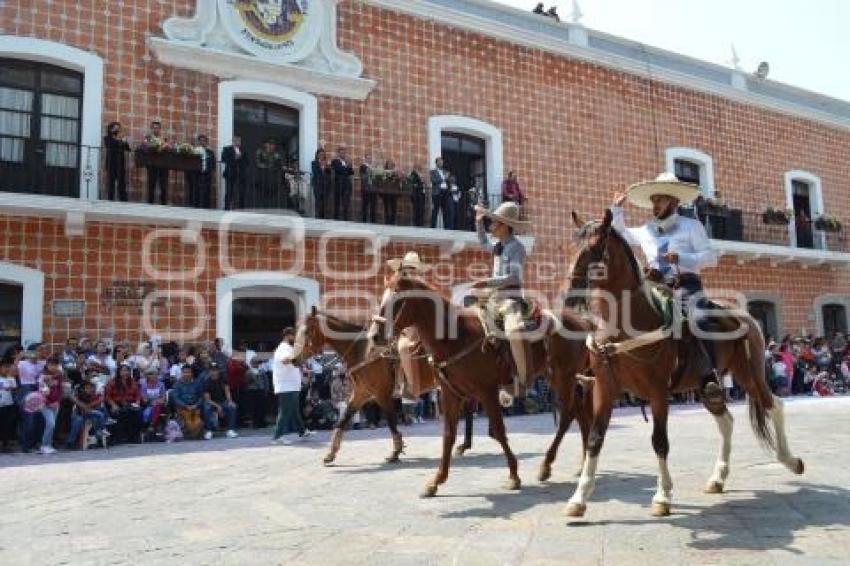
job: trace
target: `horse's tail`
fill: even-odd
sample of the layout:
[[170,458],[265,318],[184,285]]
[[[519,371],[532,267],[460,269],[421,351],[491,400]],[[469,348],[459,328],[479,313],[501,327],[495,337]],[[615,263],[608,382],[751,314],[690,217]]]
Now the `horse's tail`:
[[742,313],[742,322],[748,326],[746,336],[736,341],[735,356],[741,362],[741,366],[746,368],[746,372],[751,378],[751,386],[747,392],[750,422],[754,433],[762,445],[775,452],[775,437],[769,422],[769,412],[773,407],[773,396],[766,379],[765,365],[762,354],[765,348],[763,335],[760,327],[754,319],[747,313]]

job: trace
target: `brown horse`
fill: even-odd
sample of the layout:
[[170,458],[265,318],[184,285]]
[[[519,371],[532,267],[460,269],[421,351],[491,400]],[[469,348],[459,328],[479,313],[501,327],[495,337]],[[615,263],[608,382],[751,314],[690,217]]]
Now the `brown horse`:
[[[651,291],[627,242],[612,226],[612,215],[609,209],[602,221],[585,223],[573,212],[573,220],[580,229],[579,236],[582,246],[571,273],[572,287],[584,288],[589,309],[599,320],[595,333],[587,343],[591,352],[591,367],[596,377],[592,395],[593,413],[589,442],[581,478],[567,508],[568,516],[582,516],[594,486],[597,463],[611,415],[614,402],[626,389],[649,402],[653,417],[652,444],[658,460],[659,468],[657,491],[652,500],[652,514],[660,517],[670,513],[672,483],[667,466],[669,447],[667,433],[668,393],[700,389],[704,366],[702,350],[690,349],[682,357],[681,340],[676,335],[676,325],[666,326],[652,302]],[[803,474],[803,460],[792,456],[786,439],[782,401],[772,395],[766,383],[763,358],[764,340],[758,325],[746,312],[718,305],[711,313],[712,325],[717,325],[716,358],[721,374],[728,370],[747,393],[752,427],[757,437],[775,451],[777,459],[795,474]],[[724,406],[713,413],[722,436],[720,453],[705,491],[711,493],[721,493],[729,472],[729,456],[731,448],[732,416]],[[773,433],[768,426],[768,420],[773,422]]]
[[[499,401],[499,389],[512,382],[511,366],[483,347],[485,336],[476,312],[453,304],[434,287],[417,277],[397,274],[389,279],[379,318],[390,322],[394,333],[412,325],[416,328],[437,369],[445,403],[443,449],[437,473],[426,485],[423,496],[435,496],[439,486],[447,480],[451,457],[451,449],[455,441],[460,403],[464,397],[474,397],[480,401],[489,419],[489,434],[503,449],[509,469],[508,489],[520,489],[521,483],[517,470],[517,461],[508,444]],[[540,469],[540,480],[548,479],[560,443],[572,419],[578,415],[584,441],[589,425],[589,411],[583,411],[582,397],[575,375],[586,367],[587,357],[583,337],[587,331],[586,325],[574,315],[562,317],[560,330],[569,330],[573,332],[559,332],[535,344],[533,351],[535,374],[547,369],[561,414],[556,435]],[[378,334],[380,329],[373,327],[372,332]]]
[[[301,356],[306,358],[320,353],[325,346],[331,347],[345,362],[352,385],[352,393],[347,403],[346,410],[336,423],[328,452],[323,461],[326,465],[333,463],[341,446],[342,436],[356,413],[370,400],[374,399],[384,412],[393,441],[393,452],[385,459],[389,463],[398,462],[404,447],[402,436],[397,427],[398,419],[394,394],[398,364],[394,358],[377,352],[371,353],[366,329],[353,323],[346,322],[326,313],[321,313],[314,307],[310,315],[306,317],[298,331],[297,342],[300,346]],[[466,434],[463,444],[457,447],[460,455],[472,447],[472,423],[475,414],[470,406],[465,412],[466,424]],[[433,370],[422,358],[412,362],[425,365],[423,373],[432,374]]]

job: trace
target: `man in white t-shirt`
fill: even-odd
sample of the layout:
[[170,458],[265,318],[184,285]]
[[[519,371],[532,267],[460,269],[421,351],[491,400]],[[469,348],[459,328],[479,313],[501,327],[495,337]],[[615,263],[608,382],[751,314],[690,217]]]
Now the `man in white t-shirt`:
[[273,387],[278,402],[278,412],[273,442],[279,444],[289,445],[293,442],[288,436],[295,433],[300,440],[307,437],[313,433],[306,430],[302,418],[299,398],[301,389],[301,370],[293,363],[297,353],[294,348],[295,332],[291,327],[283,330],[283,340],[274,352],[271,362],[272,367]]

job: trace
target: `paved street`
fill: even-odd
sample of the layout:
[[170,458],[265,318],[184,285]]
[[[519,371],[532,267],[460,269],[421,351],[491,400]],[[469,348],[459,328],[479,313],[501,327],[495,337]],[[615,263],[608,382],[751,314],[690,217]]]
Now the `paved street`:
[[417,496],[436,465],[440,439],[436,423],[405,427],[408,444],[402,465],[381,464],[391,447],[384,430],[351,432],[334,467],[321,466],[327,434],[308,444],[288,447],[270,445],[266,436],[164,445],[125,446],[52,456],[0,455],[0,564],[376,564],[399,565],[458,564],[846,564],[850,555],[850,398],[792,400],[786,410],[792,448],[806,461],[806,476],[794,477],[758,447],[742,404],[733,408],[736,422],[728,493],[717,497],[701,493],[716,455],[717,435],[713,420],[701,410],[678,407],[671,419],[671,470],[675,484],[673,516],[662,519],[651,518],[648,507],[655,487],[655,460],[650,444],[651,429],[633,409],[616,414],[601,458],[600,479],[584,520],[570,521],[561,513],[573,487],[579,448],[578,435],[572,430],[564,444],[552,480],[543,486],[536,479],[536,471],[552,430],[551,415],[508,419],[509,439],[518,456],[524,485],[521,493],[502,490],[506,472],[498,446],[484,435],[487,421],[478,419],[474,451],[456,462],[449,480],[436,499],[424,500]]

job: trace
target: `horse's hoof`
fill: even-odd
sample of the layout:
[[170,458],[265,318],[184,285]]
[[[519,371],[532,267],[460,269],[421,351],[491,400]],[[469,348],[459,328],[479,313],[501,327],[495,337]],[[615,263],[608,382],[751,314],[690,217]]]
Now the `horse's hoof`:
[[803,461],[801,458],[797,458],[795,468],[793,472],[798,475],[802,475],[803,474],[805,470],[805,466]]
[[515,491],[521,490],[521,482],[520,478],[516,477],[517,478],[510,478],[505,484],[505,489]]
[[542,467],[539,472],[538,477],[539,482],[545,482],[550,479],[551,475],[551,468],[547,466],[548,467]]
[[565,513],[568,517],[574,517],[576,518],[584,516],[587,507],[586,504],[580,503],[568,503],[566,508]]
[[704,493],[709,494],[722,494],[724,491],[724,487],[722,483],[715,481],[709,481],[705,488]]
[[432,484],[428,484],[420,495],[421,498],[430,498],[435,496],[437,492],[438,487]]
[[332,464],[335,460],[335,455],[331,454],[329,454],[324,457],[323,461],[324,465],[328,466],[328,465]]
[[458,446],[455,450],[455,455],[459,457],[462,457],[469,448],[469,447],[461,445],[462,446]]
[[670,503],[657,503],[652,503],[651,515],[655,517],[664,517],[670,515]]
[[400,457],[396,454],[394,454],[390,456],[386,458],[385,457],[385,462],[389,464],[399,463],[400,461]]

